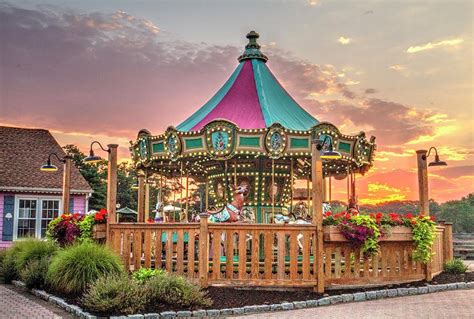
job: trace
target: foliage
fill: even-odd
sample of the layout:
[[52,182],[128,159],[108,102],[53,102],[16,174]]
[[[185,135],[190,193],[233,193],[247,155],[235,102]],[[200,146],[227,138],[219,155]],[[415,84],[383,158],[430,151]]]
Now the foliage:
[[89,208],[92,209],[98,210],[106,205],[106,191],[107,167],[107,163],[105,160],[100,162],[96,164],[92,164],[84,163],[83,160],[86,156],[85,154],[81,152],[77,146],[69,144],[63,147],[66,153],[72,156],[73,161],[75,165],[80,171],[83,176],[89,184],[94,191],[89,199]]
[[48,257],[55,253],[56,249],[57,249],[54,244],[34,239],[25,239],[27,240],[15,241],[11,247],[7,249],[4,255],[1,267],[1,276],[6,284],[11,282],[11,281],[19,278],[19,272],[31,261],[40,259],[44,257]]
[[380,227],[372,217],[367,215],[353,215],[347,214],[345,219],[339,224],[339,228],[344,236],[356,247],[360,247],[365,258],[366,257],[377,254],[379,250],[379,246],[378,241],[382,234]]
[[43,241],[35,239],[30,239],[23,241],[21,245],[22,247],[15,255],[15,266],[18,274],[29,263],[36,260],[36,261],[40,260],[44,258],[49,258],[55,254],[58,248],[54,243],[47,241]]
[[148,300],[155,302],[162,302],[171,305],[185,307],[208,306],[212,305],[212,300],[197,285],[193,284],[183,277],[165,273],[167,274],[160,276],[156,276],[145,282],[149,290],[149,296]]
[[448,273],[455,274],[462,274],[466,272],[468,268],[461,259],[459,259],[455,258],[455,259],[448,261],[444,263],[444,271]]
[[414,216],[410,212],[404,215],[394,214],[371,213],[367,215],[350,214],[346,212],[342,212],[335,214],[328,212],[323,216],[323,225],[337,225],[345,237],[356,247],[361,247],[365,257],[372,255],[377,253],[379,248],[378,242],[379,238],[390,233],[391,226],[406,226],[412,228],[414,246],[413,255],[413,259],[425,263],[429,261],[432,255],[431,249],[436,235],[436,225],[434,217]]
[[164,270],[160,269],[140,268],[140,269],[134,272],[133,271],[132,278],[135,280],[139,282],[144,282],[150,279],[151,278],[158,276],[163,275],[166,273]]
[[85,217],[77,213],[73,214],[63,214],[55,219],[49,223],[46,234],[47,238],[52,240],[56,242],[61,246],[72,245],[81,234],[81,230],[79,226],[79,222]]
[[20,278],[25,284],[29,288],[43,288],[45,284],[45,279],[48,268],[50,261],[50,257],[45,256],[39,259],[30,260],[23,269],[20,270]]
[[88,310],[101,313],[110,313],[131,314],[143,312],[148,301],[146,288],[138,282],[123,274],[121,275],[112,275],[101,277],[93,283],[84,295],[82,299],[82,303]]
[[71,246],[58,252],[53,258],[49,267],[46,279],[47,283],[56,291],[67,294],[77,294],[85,291],[87,286],[99,278],[111,274],[120,274],[124,272],[124,268],[119,257],[107,247],[87,242]]
[[459,200],[448,201],[440,206],[440,211],[438,219],[447,221],[453,223],[453,232],[457,233],[461,232],[474,233],[474,193],[472,193]]
[[431,250],[434,240],[436,236],[436,224],[430,217],[424,216],[420,216],[417,218],[413,218],[411,221],[411,225],[413,236],[413,240],[415,244],[415,248],[413,251],[413,260],[418,261],[425,263],[429,262],[433,254]]
[[94,214],[90,214],[85,216],[78,223],[79,231],[80,229],[80,234],[78,238],[80,242],[92,241],[92,232],[93,226],[95,223],[95,216]]
[[96,224],[106,223],[107,213],[106,209],[101,209],[100,211],[94,214],[85,215],[81,215],[77,213],[71,214],[64,214],[54,219],[49,223],[46,235],[48,239],[50,239],[56,242],[61,246],[71,245],[77,241],[82,242],[91,241],[92,239],[93,226]]
[[[430,215],[435,217],[439,220],[444,220],[453,223],[453,232],[457,233],[461,232],[474,233],[474,192],[458,200],[454,200],[441,204],[439,204],[433,200],[430,200],[429,205]],[[373,205],[360,205],[360,211],[364,213],[374,213],[378,212],[385,213],[397,212],[402,215],[410,213],[417,216],[419,213],[419,201],[392,201]],[[333,208],[333,212],[337,211]]]

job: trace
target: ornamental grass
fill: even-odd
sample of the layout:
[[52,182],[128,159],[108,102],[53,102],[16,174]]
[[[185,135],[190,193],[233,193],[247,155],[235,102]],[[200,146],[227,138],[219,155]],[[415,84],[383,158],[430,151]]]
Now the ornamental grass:
[[87,242],[83,243],[77,244],[60,251],[53,258],[49,267],[46,279],[47,284],[55,291],[65,294],[79,294],[85,291],[87,287],[99,278],[109,275],[116,274],[123,274],[125,270],[119,257],[107,247]]

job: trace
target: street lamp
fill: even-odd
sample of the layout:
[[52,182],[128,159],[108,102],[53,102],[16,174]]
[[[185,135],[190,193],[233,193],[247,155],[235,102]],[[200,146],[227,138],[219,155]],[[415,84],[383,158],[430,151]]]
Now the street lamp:
[[435,152],[435,159],[434,161],[429,163],[428,166],[432,167],[433,166],[447,166],[447,163],[444,161],[440,161],[440,160],[436,147],[431,147],[429,150],[427,155],[422,155],[422,159],[426,161],[429,156],[430,156],[431,150],[434,150]]
[[103,147],[101,143],[97,141],[93,141],[90,146],[89,156],[84,158],[83,162],[91,164],[96,163],[101,161],[103,159],[101,157],[94,154],[93,147],[94,144],[98,144],[102,150],[108,153],[108,164],[107,187],[107,210],[108,214],[107,231],[107,240],[108,238],[110,224],[116,222],[116,210],[117,188],[117,152],[118,144],[108,144],[107,149]]
[[[436,147],[430,147],[429,151],[423,150],[416,150],[417,155],[418,177],[419,191],[420,213],[422,215],[429,216],[429,204],[428,181],[428,172],[427,167],[440,166],[447,166],[446,162],[440,160]],[[427,165],[427,159],[434,148],[435,154],[435,160]]]
[[[320,158],[323,159],[339,159],[342,157],[341,153],[338,152],[333,150],[333,146],[331,142],[329,145],[329,149],[327,150],[322,151],[321,154]],[[321,142],[316,144],[316,149],[319,151],[321,151],[326,143],[327,140],[329,139],[330,142],[329,136],[325,136],[324,140]]]
[[58,167],[52,164],[51,158],[53,155],[56,159],[64,164],[63,178],[62,189],[62,213],[69,213],[70,189],[70,182],[72,157],[66,154],[62,159],[54,152],[49,154],[47,161],[47,163],[41,166],[39,170],[46,172],[54,172],[58,170]]

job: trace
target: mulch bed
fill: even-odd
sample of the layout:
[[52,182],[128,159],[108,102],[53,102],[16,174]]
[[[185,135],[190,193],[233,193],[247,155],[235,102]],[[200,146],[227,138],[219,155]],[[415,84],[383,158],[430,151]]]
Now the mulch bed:
[[[258,305],[275,304],[285,302],[312,300],[327,296],[369,291],[393,288],[404,288],[424,286],[428,283],[424,280],[404,284],[380,286],[367,288],[347,289],[335,289],[327,290],[324,295],[313,292],[311,289],[271,290],[267,290],[259,289],[254,287],[250,288],[239,288],[209,287],[207,290],[214,303],[211,309],[218,309],[233,308],[254,305]],[[442,273],[433,278],[431,284],[443,284],[459,282],[467,282],[474,281],[474,272],[458,275]]]
[[[288,302],[311,300],[318,299],[327,296],[369,291],[396,288],[405,288],[425,286],[428,282],[423,280],[419,281],[402,284],[346,289],[333,289],[327,290],[325,294],[314,293],[311,288],[294,288],[273,290],[254,287],[231,288],[225,287],[210,287],[206,290],[214,303],[209,309],[218,309],[233,308],[256,305],[267,305]],[[469,282],[474,281],[474,272],[471,272],[459,275],[442,273],[433,278],[431,284],[443,284],[459,282]],[[157,304],[151,309],[147,309],[147,313],[167,311],[194,310],[196,309],[184,309],[177,307],[168,307],[162,304]],[[57,294],[57,296],[63,298],[69,303],[81,306],[79,296],[62,296]],[[116,314],[107,314],[110,315],[118,315]]]

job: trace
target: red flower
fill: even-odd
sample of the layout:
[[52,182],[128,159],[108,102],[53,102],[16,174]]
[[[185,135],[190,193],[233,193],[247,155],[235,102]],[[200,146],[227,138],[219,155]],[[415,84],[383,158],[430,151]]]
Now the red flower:
[[370,213],[369,216],[374,219],[375,219],[375,214],[374,213]]
[[329,217],[333,214],[329,211],[325,213],[326,218],[327,217]]
[[413,215],[411,213],[407,213],[405,216],[406,218],[411,219],[413,218]]
[[377,220],[378,219],[381,219],[383,216],[384,215],[380,212],[379,211],[376,215]]
[[432,221],[436,221],[436,217],[434,216],[430,216],[430,220]]
[[414,218],[411,222],[412,225],[416,225],[417,224],[417,220],[415,219]]

